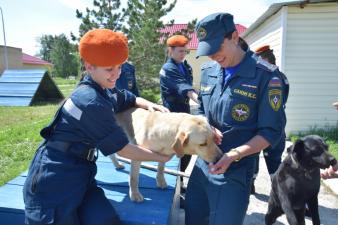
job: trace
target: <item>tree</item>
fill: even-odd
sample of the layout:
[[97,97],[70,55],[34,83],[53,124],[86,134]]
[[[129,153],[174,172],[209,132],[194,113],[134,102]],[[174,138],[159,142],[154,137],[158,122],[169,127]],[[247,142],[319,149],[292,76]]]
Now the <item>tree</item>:
[[160,29],[164,27],[164,25],[161,18],[169,13],[174,7],[176,3],[176,0],[166,8],[167,0],[128,0],[126,12],[127,20],[129,26],[123,29],[127,34],[130,41],[129,48],[130,46],[130,58],[135,66],[139,85],[145,88],[158,88],[158,78],[160,69],[164,62],[165,58],[165,46],[164,42],[160,42],[161,38]]
[[[120,0],[94,0],[93,2],[94,8],[92,9],[86,8],[86,13],[85,15],[77,9],[76,12],[76,18],[83,20],[79,27],[79,34],[81,38],[88,30],[95,28],[104,28],[114,30],[122,30],[122,24],[124,17],[124,11],[122,8],[120,11]],[[79,40],[73,33],[71,33],[72,41]]]
[[54,43],[53,41],[50,56],[51,62],[54,64],[53,71],[52,71],[54,75],[65,78],[71,76],[77,76],[79,72],[79,57],[77,52],[76,51],[76,46],[70,43],[70,42],[67,37],[63,34],[62,34],[58,36],[55,36]]
[[37,39],[40,45],[40,50],[38,54],[39,57],[44,60],[49,62],[51,61],[50,57],[50,53],[52,49],[52,46],[54,42],[55,38],[53,35],[43,35]]

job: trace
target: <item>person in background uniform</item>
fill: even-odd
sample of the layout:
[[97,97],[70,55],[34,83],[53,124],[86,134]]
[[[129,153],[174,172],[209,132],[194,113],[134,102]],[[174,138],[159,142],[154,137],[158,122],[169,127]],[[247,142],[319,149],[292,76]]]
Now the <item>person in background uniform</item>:
[[[338,178],[338,163],[333,166],[330,166],[330,168],[328,168],[322,171],[321,173],[321,177],[324,179]],[[338,110],[338,102],[334,102],[332,105]]]
[[[190,113],[189,99],[191,99],[197,103],[198,103],[198,96],[196,92],[192,86],[193,82],[192,69],[185,59],[187,51],[187,45],[189,41],[185,36],[181,35],[174,35],[169,37],[167,41],[168,51],[168,58],[166,63],[162,67],[160,74],[160,88],[162,101],[164,106],[168,108],[172,112],[179,112]],[[185,155],[181,158],[180,165],[180,169],[183,173],[188,165],[190,161],[191,157],[190,155]]]
[[96,149],[100,149],[104,156],[115,152],[121,156],[135,160],[167,162],[169,157],[158,154],[142,147],[130,144],[122,128],[118,126],[114,117],[115,113],[133,106],[168,112],[165,108],[138,97],[129,92],[113,89],[120,74],[121,64],[128,58],[128,47],[121,34],[107,29],[96,29],[87,32],[81,39],[79,45],[79,52],[88,73],[70,96],[62,105],[57,112],[55,117],[51,124],[41,130],[40,134],[45,139],[38,148],[30,166],[23,190],[23,194],[25,206],[25,220],[26,224],[89,225],[117,225],[122,224],[114,208],[105,196],[103,191],[97,184],[95,177],[97,170],[96,164],[97,154]]
[[201,109],[211,125],[222,133],[223,138],[218,132],[214,132],[216,140],[221,141],[219,146],[224,153],[223,157],[216,162],[209,164],[200,158],[197,159],[188,183],[185,204],[185,225],[239,225],[243,223],[249,201],[250,189],[254,171],[255,155],[270,145],[274,147],[282,135],[285,124],[285,118],[283,105],[282,80],[277,72],[256,61],[250,52],[244,52],[239,45],[239,36],[234,24],[232,15],[227,13],[216,13],[208,16],[197,23],[196,30],[199,41],[197,52],[197,57],[205,55],[215,61],[202,69],[202,73],[206,75],[213,75],[217,77],[217,83],[207,88],[209,97],[205,98],[207,102],[202,99]]
[[[268,148],[264,149],[263,153],[269,174],[273,175],[278,168],[281,163],[281,159],[283,152],[285,148],[285,142],[286,136],[284,130],[282,137],[274,149],[270,145]],[[256,49],[255,52],[256,56],[257,56],[276,67],[276,58],[272,50],[269,45],[265,45]],[[277,66],[276,69],[280,74],[283,84],[283,91],[284,103],[283,107],[285,108],[285,104],[286,104],[289,92],[289,83],[287,78],[285,74],[278,70]],[[258,174],[259,170],[259,154],[256,159],[256,162],[254,178],[251,189],[251,194],[255,194],[255,190],[254,181]]]
[[136,97],[140,97],[139,92],[136,81],[135,72],[135,68],[131,63],[127,62],[125,62],[122,66],[121,70],[121,74],[119,78],[116,82],[116,88],[122,90],[124,89],[129,91],[133,93]]

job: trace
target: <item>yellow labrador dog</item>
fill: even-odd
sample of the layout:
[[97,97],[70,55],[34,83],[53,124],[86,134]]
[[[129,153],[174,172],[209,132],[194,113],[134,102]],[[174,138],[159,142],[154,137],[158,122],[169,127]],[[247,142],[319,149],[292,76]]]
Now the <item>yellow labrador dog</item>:
[[[222,156],[222,152],[215,143],[213,137],[213,133],[210,126],[205,118],[201,116],[196,116],[185,113],[162,113],[157,111],[153,112],[138,108],[133,108],[121,113],[116,114],[117,123],[124,129],[131,143],[139,145],[159,153],[167,155],[171,155],[176,154],[179,158],[186,154],[197,154],[203,159],[208,162],[215,162]],[[138,188],[139,171],[141,162],[137,161],[131,161],[131,167],[129,196],[132,201],[143,202],[143,197]],[[156,180],[158,188],[166,188],[167,186],[164,176],[164,163],[159,163]]]

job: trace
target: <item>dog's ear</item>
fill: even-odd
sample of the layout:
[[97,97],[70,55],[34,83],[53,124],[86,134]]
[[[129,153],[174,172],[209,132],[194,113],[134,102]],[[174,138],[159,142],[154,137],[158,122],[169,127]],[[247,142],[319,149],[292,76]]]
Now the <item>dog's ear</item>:
[[188,144],[189,140],[189,135],[187,133],[183,132],[180,132],[176,135],[175,140],[171,147],[175,152],[178,158],[179,157],[183,157],[184,153],[184,147]]
[[295,152],[297,156],[297,159],[300,160],[303,154],[304,150],[304,141],[302,139],[298,139],[293,146],[292,151],[293,152]]

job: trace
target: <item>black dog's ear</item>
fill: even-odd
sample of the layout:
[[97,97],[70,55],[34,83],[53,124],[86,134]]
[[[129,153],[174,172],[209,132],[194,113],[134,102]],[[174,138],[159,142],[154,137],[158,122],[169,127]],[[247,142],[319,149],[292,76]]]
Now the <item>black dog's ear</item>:
[[293,147],[292,151],[296,153],[298,158],[301,157],[301,156],[304,151],[304,141],[302,139],[298,139],[293,146]]

